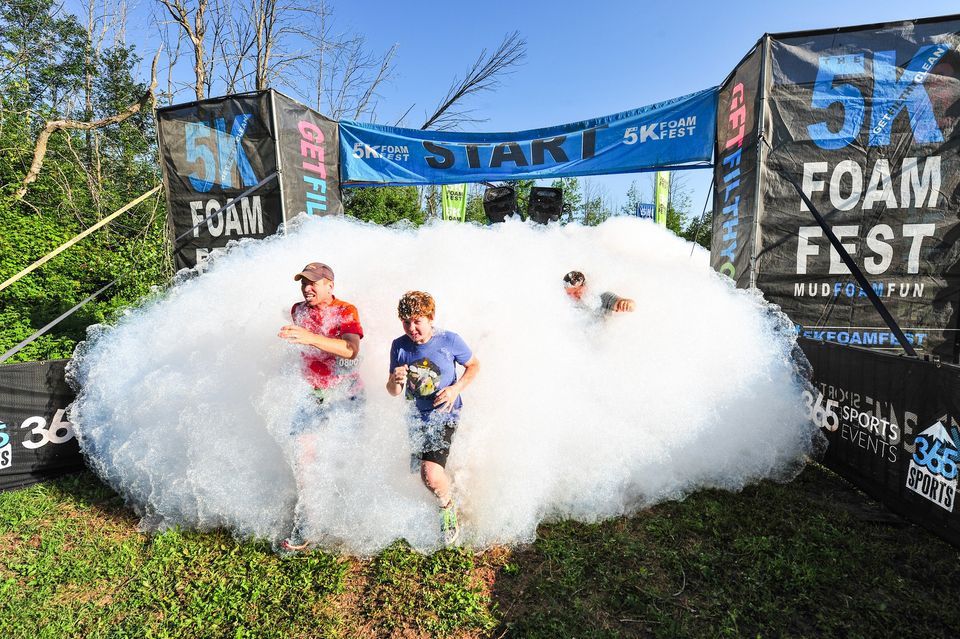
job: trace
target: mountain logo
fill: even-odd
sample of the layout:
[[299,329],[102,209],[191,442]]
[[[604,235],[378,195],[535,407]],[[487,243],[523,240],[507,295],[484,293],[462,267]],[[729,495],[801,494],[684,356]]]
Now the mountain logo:
[[[916,436],[915,442],[916,451],[910,459],[907,476],[906,487],[949,512],[953,511],[957,487],[958,463],[960,459],[960,433],[955,422],[948,415],[944,415]],[[952,426],[949,433],[946,426],[949,422]]]

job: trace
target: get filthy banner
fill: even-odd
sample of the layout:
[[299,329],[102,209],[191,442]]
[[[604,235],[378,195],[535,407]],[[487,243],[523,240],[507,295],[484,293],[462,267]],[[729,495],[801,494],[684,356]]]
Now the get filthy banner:
[[330,215],[343,213],[339,184],[338,139],[338,128],[336,122],[273,90],[273,106],[278,130],[281,173],[280,182],[283,198],[285,219],[290,219],[302,213],[309,215]]
[[446,184],[492,180],[538,179],[620,173],[710,165],[714,138],[717,88],[712,88],[676,99],[604,117],[554,127],[510,133],[467,133],[426,131],[344,121],[340,122],[341,175],[344,185],[401,185]]
[[763,49],[757,45],[741,62],[721,86],[719,92],[714,176],[713,219],[711,250],[711,266],[735,281],[739,288],[751,286],[752,251],[754,244],[754,219],[756,204],[756,184],[758,151],[760,83]]
[[756,285],[788,314],[804,336],[847,344],[896,349],[891,333],[808,209],[797,189],[810,199],[918,351],[954,359],[960,304],[960,244],[955,240],[960,229],[960,134],[957,111],[960,106],[960,19],[950,18],[771,37],[766,69],[767,130],[761,151],[760,205],[755,268]]

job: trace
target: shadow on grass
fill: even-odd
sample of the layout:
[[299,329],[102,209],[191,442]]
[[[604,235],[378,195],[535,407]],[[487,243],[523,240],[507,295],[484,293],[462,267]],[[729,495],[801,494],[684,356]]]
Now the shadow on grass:
[[790,484],[764,482],[736,494],[722,491],[702,491],[679,503],[665,503],[630,517],[592,525],[567,522],[542,526],[532,547],[515,551],[499,570],[493,592],[499,623],[492,636],[543,637],[628,637],[807,636],[856,637],[915,636],[950,637],[960,628],[960,607],[944,604],[960,596],[960,552],[931,534],[896,517],[824,468],[812,465]]

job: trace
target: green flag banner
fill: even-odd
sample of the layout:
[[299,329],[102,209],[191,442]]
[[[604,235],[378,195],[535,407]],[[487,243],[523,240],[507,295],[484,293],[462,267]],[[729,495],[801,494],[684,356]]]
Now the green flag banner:
[[667,212],[669,201],[669,196],[670,172],[656,172],[655,181],[655,191],[654,195],[655,205],[655,222],[662,226],[666,227]]
[[467,184],[453,184],[449,185],[442,185],[441,190],[442,218],[445,220],[456,220],[464,222],[466,217],[467,191]]

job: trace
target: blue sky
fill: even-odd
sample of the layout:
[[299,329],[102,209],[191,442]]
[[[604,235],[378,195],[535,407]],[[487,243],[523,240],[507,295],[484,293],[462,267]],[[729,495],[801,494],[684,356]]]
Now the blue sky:
[[[960,4],[943,1],[906,2],[896,1],[805,0],[801,2],[745,1],[630,2],[625,0],[584,2],[526,2],[495,0],[482,3],[444,3],[410,0],[403,2],[355,2],[336,5],[337,21],[367,35],[369,43],[399,43],[396,80],[384,90],[380,118],[391,122],[415,102],[408,124],[417,126],[445,91],[452,77],[463,73],[482,48],[494,48],[506,32],[518,30],[527,41],[527,59],[496,93],[487,94],[471,103],[486,121],[473,130],[508,131],[538,128],[613,113],[683,95],[719,84],[763,34],[834,27],[950,14],[960,11]],[[643,174],[591,178],[605,188],[615,203],[623,200],[632,179],[647,193],[650,179]],[[699,216],[709,189],[710,170],[685,171],[687,183],[693,189],[693,211]],[[453,5],[472,8],[454,10]]]
[[[362,33],[373,51],[383,51],[397,43],[395,79],[382,88],[377,116],[380,122],[394,123],[411,105],[415,105],[403,124],[417,127],[446,91],[454,75],[462,76],[483,48],[494,49],[506,33],[517,29],[528,43],[525,63],[505,79],[499,91],[474,98],[469,104],[485,122],[466,129],[477,131],[513,131],[550,126],[618,112],[718,85],[763,34],[945,15],[960,11],[958,4],[941,0],[917,2],[890,1],[810,0],[791,2],[750,0],[722,2],[695,1],[654,3],[622,0],[583,2],[532,2],[493,0],[481,3],[459,2],[331,0],[337,29]],[[130,29],[132,39],[139,42],[145,58],[155,49],[156,28],[151,28],[149,15],[157,13],[154,3],[143,0],[131,10],[140,27]],[[623,200],[632,179],[648,191],[649,178],[638,174],[592,178],[616,204]],[[710,170],[684,172],[693,191],[693,210],[699,215],[709,188]]]

